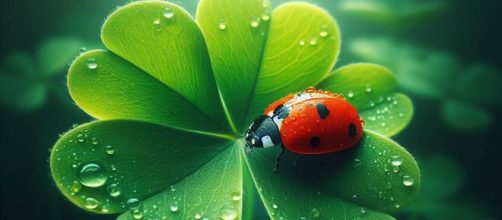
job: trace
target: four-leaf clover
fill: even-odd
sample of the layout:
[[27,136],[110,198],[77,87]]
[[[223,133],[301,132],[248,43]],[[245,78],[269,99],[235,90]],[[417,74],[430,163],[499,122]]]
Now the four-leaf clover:
[[[413,157],[403,148],[388,138],[405,128],[412,116],[412,104],[406,95],[396,93],[397,82],[389,70],[381,66],[363,63],[350,65],[331,72],[339,54],[340,36],[337,23],[327,12],[311,4],[296,2],[284,4],[272,10],[267,0],[201,0],[195,19],[177,5],[161,1],[143,1],[131,3],[114,11],[103,25],[101,37],[107,50],[94,50],[83,54],[71,65],[68,76],[68,86],[72,97],[82,109],[99,120],[79,126],[63,135],[52,150],[51,167],[53,178],[64,195],[78,206],[95,213],[124,213],[120,219],[230,219],[243,218],[242,209],[249,199],[242,190],[248,168],[271,219],[349,218],[393,219],[387,214],[396,211],[413,200],[420,184],[419,169]],[[242,134],[251,121],[270,103],[287,94],[304,90],[311,86],[342,94],[357,108],[365,122],[365,134],[357,147],[339,153],[302,159],[297,170],[293,169],[293,154],[286,154],[279,175],[271,171],[279,149],[256,150],[251,157],[245,154]],[[317,159],[324,161],[320,168]]]

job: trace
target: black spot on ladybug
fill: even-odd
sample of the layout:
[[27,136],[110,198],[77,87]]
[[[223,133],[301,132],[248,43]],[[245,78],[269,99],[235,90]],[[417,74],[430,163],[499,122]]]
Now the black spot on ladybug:
[[320,138],[316,136],[315,136],[310,139],[310,143],[311,147],[317,147],[320,143]]
[[350,123],[348,127],[348,131],[350,138],[354,138],[357,134],[357,129],[355,125],[356,124]]
[[317,106],[317,111],[319,115],[322,119],[326,119],[328,116],[330,112],[329,111],[327,107],[322,103],[317,103],[316,108]]
[[274,108],[273,114],[278,116],[279,119],[285,119],[289,114],[289,108],[288,108],[281,104],[282,105],[277,106],[275,110]]

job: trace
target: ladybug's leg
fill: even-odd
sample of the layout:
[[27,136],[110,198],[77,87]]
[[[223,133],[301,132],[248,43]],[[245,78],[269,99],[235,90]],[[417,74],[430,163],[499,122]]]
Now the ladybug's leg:
[[276,161],[274,171],[275,173],[279,172],[279,168],[280,158],[283,154],[285,150],[284,146],[281,145],[281,149],[280,153],[276,156]]

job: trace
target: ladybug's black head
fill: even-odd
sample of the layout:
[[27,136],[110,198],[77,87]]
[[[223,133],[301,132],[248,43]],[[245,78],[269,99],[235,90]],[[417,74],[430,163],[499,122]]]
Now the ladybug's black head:
[[246,140],[246,146],[252,148],[257,147],[261,148],[266,147],[270,147],[275,146],[281,143],[280,133],[278,127],[271,117],[266,115],[262,115],[257,117],[249,128],[246,132],[245,136]]

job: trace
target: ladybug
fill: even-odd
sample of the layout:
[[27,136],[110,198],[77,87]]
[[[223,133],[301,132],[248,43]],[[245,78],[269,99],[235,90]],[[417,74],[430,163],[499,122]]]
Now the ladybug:
[[311,87],[304,91],[295,94],[291,94],[278,100],[267,107],[262,115],[257,117],[247,130],[245,135],[246,147],[250,153],[254,147],[261,148],[280,146],[282,151],[277,155],[274,172],[278,172],[280,158],[286,148],[287,149],[299,155],[304,154],[310,155],[331,153],[345,149],[354,146],[362,137],[363,122],[360,117],[356,109],[340,95],[329,92],[316,89]]

